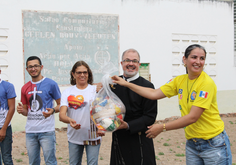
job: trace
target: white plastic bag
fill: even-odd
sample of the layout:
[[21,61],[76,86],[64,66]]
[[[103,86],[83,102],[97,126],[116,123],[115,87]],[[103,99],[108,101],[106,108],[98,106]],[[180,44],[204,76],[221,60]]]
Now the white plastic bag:
[[125,107],[121,100],[112,92],[110,88],[114,85],[111,78],[111,74],[115,71],[117,70],[113,64],[109,63],[103,67],[103,73],[105,73],[105,75],[103,76],[101,81],[103,86],[101,90],[96,94],[96,99],[92,102],[91,106],[90,111],[91,118],[99,130],[108,131],[114,132],[120,125],[120,119],[124,120],[125,110],[126,112]]

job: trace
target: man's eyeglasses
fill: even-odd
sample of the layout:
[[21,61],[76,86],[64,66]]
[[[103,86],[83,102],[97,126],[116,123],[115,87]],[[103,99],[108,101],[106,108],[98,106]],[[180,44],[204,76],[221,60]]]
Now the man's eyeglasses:
[[31,66],[31,65],[27,67],[28,70],[32,70],[33,68],[36,69],[40,68],[41,66],[42,65],[37,65]]
[[126,60],[123,60],[123,62],[130,63],[130,62],[134,63],[138,63],[140,62],[136,59],[132,60],[128,59],[124,59]]
[[86,71],[82,71],[84,72],[74,72],[79,75],[85,74],[83,75],[86,75],[89,73]]

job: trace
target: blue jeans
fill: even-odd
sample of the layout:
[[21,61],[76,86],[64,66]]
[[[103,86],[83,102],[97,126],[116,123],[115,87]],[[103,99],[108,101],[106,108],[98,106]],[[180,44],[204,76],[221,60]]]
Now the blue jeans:
[[227,134],[224,130],[223,132],[211,139],[207,140],[194,138],[194,139],[187,140],[186,147],[186,164],[189,165],[232,165],[232,157],[230,147],[230,142]]
[[13,165],[12,156],[11,151],[12,153],[12,130],[11,126],[8,126],[6,131],[6,135],[5,139],[1,142],[0,143],[1,150],[0,161],[0,165],[2,165],[2,164],[1,155],[3,160],[4,165]]
[[98,158],[100,146],[102,144],[94,145],[80,145],[69,142],[68,141],[69,145],[69,159],[70,165],[81,165],[82,159],[84,148],[85,146],[86,150],[87,160],[87,165],[97,165],[98,163]]
[[55,133],[53,130],[52,132],[36,133],[26,133],[26,144],[29,160],[29,164],[32,165],[40,165],[40,160],[41,162],[40,155],[40,146],[42,147],[45,163],[47,165],[57,165],[57,162],[55,154],[56,152],[56,142]]

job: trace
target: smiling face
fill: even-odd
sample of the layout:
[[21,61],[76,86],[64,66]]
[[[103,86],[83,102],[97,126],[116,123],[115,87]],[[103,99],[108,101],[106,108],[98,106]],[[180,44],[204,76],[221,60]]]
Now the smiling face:
[[79,86],[87,85],[88,83],[88,70],[85,66],[81,65],[82,66],[78,66],[75,71],[76,72],[72,72],[72,74],[75,80],[76,80],[76,84],[81,85]]
[[33,79],[37,79],[41,77],[41,70],[43,69],[43,65],[40,65],[40,63],[36,58],[35,60],[31,60],[27,62],[27,67],[26,69],[32,78]]
[[188,57],[183,56],[183,61],[187,68],[188,74],[190,79],[193,79],[199,76],[203,70],[204,65],[205,63],[206,55],[204,50],[200,48],[196,47],[198,48],[193,49],[188,56]]
[[[125,77],[132,77],[138,73],[140,64],[139,62],[140,60],[138,53],[133,51],[129,51],[127,52],[123,55],[123,58],[121,64],[124,72],[125,73],[123,73]],[[128,61],[130,62],[127,62]]]

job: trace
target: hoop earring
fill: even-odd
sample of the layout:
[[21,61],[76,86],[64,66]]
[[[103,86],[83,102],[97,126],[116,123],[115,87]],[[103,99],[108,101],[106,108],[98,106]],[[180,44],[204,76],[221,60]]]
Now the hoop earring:
[[184,67],[186,67],[186,64],[184,64]]

